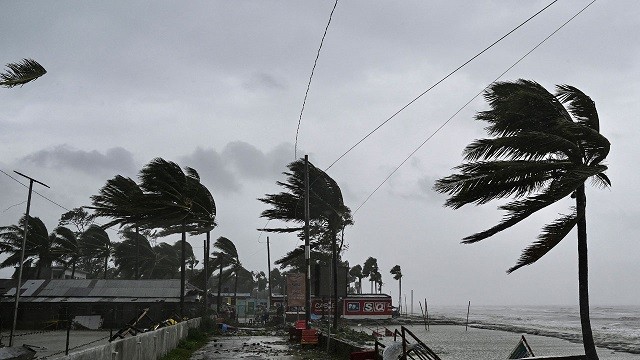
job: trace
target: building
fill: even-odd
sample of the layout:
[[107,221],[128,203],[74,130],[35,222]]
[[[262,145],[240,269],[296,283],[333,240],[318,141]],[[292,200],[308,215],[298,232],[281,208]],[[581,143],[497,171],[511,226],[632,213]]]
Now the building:
[[[145,321],[148,325],[179,315],[180,291],[180,279],[156,280],[129,280],[109,279],[105,280],[89,279],[52,279],[50,280],[25,280],[21,287],[20,304],[18,312],[18,327],[34,329],[55,328],[69,318],[77,316],[101,316],[103,328],[119,328],[135,317],[145,308],[149,308],[148,316]],[[14,282],[0,283],[0,289],[4,289],[0,297],[1,306],[0,316],[5,327],[13,316],[13,303],[15,296],[15,280],[8,280]],[[200,312],[200,290],[187,283],[185,299],[185,316],[195,317]]]

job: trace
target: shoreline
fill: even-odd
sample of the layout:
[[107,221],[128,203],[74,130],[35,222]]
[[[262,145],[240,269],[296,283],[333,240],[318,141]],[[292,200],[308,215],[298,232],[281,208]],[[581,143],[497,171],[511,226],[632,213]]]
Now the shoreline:
[[[543,330],[521,326],[502,324],[490,324],[475,320],[469,322],[468,327],[473,328],[507,332],[511,333],[533,335],[553,338],[567,341],[577,344],[582,344],[582,339],[581,334],[576,334],[566,333],[550,330]],[[421,325],[425,323],[424,319],[418,315],[409,315],[396,318],[381,320],[371,320],[367,319],[357,320],[347,320],[352,324],[365,324],[377,326]],[[634,344],[629,344],[618,341],[609,341],[594,334],[594,341],[597,347],[604,349],[636,355],[640,355],[640,348]],[[466,322],[459,319],[440,317],[429,319],[429,325],[448,325],[465,326]]]

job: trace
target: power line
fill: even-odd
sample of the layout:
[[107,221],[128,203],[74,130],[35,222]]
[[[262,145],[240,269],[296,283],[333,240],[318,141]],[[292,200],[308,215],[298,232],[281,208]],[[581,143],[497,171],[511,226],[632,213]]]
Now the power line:
[[[34,193],[38,195],[44,199],[61,208],[67,211],[72,211],[52,200],[41,194],[35,190],[33,190]],[[26,188],[29,186],[23,183],[22,182],[6,172],[0,169],[0,172],[9,177],[20,184]]]
[[553,36],[584,11],[593,4],[597,0],[593,0],[546,37],[521,57],[513,64],[510,66],[490,83],[461,107],[450,117],[431,134],[398,165],[367,197],[355,210],[354,214],[391,178],[408,160],[432,138],[441,130],[456,116],[465,108],[479,96],[487,90],[490,85],[500,79],[508,72],[516,66],[529,55]]
[[319,46],[316,56],[309,79],[303,101],[302,107],[300,112],[299,119],[297,127],[294,148],[294,160],[297,159],[297,149],[298,137],[303,113],[308,95],[313,75],[319,58],[321,49],[325,38],[335,10],[338,2],[338,0],[336,0],[334,4],[332,9]]
[[534,14],[514,28],[488,46],[438,81],[401,108],[371,131],[362,138],[341,155],[325,169],[325,171],[329,170],[334,165],[354,149],[371,135],[394,118],[400,113],[438,85],[443,82],[465,66],[487,51],[514,32],[551,6],[559,0],[555,0]]

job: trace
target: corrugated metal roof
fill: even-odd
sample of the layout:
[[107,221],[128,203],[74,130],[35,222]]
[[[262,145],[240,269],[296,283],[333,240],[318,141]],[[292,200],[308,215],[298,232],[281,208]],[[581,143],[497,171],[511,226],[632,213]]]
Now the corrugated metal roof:
[[[57,279],[51,280],[29,280],[23,284],[21,296],[26,298],[31,297],[74,298],[108,298],[112,297],[123,298],[159,298],[163,299],[180,297],[180,279],[156,280],[120,280],[116,279],[100,280],[70,279],[61,280]],[[15,295],[15,288],[8,290],[4,295],[7,296]]]
[[[119,297],[26,297],[20,299],[20,302],[28,303],[32,302],[33,303],[154,303],[158,302],[173,303],[179,303],[179,298],[141,298]],[[10,298],[3,298],[1,302],[11,302],[15,300]]]

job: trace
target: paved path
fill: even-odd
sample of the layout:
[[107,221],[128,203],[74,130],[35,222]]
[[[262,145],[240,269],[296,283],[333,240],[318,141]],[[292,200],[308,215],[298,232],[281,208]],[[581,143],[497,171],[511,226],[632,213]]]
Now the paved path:
[[305,359],[297,354],[299,352],[292,348],[284,338],[277,336],[220,336],[214,338],[205,346],[193,354],[190,360],[205,360],[214,359],[218,360],[237,359],[255,359],[296,360]]

